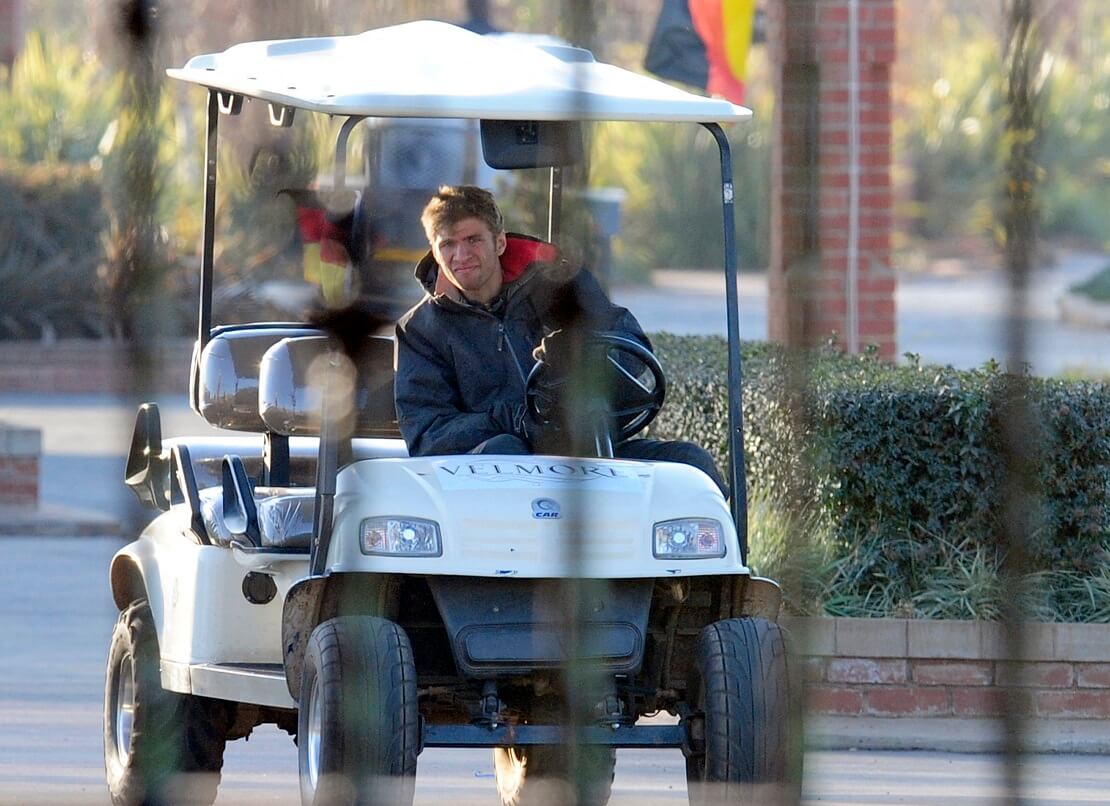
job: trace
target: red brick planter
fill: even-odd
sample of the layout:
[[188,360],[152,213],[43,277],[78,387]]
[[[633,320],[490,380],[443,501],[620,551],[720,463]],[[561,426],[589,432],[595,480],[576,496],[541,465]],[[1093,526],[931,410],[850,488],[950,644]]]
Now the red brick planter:
[[1003,715],[1008,703],[1027,715],[1039,719],[1110,719],[1110,625],[1054,624],[1024,624],[1024,663],[1015,662],[1005,650],[1002,626],[988,622],[818,618],[789,620],[787,624],[795,635],[809,688],[808,707],[812,714],[887,718],[934,717],[988,718]]
[[14,427],[0,423],[0,506],[34,507],[38,504],[39,484],[39,462],[41,451],[41,436],[39,430]]

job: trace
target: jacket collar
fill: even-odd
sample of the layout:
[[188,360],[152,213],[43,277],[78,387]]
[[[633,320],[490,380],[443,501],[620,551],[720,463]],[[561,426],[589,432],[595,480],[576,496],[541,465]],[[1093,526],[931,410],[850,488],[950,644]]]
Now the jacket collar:
[[[507,285],[521,278],[533,267],[539,264],[557,264],[563,259],[557,246],[530,236],[513,233],[506,233],[506,248],[500,259],[503,283]],[[445,280],[439,283],[439,268],[430,250],[417,264],[414,273],[417,279],[428,293],[434,296],[438,294],[449,293],[454,299],[457,295],[451,291],[458,291]]]

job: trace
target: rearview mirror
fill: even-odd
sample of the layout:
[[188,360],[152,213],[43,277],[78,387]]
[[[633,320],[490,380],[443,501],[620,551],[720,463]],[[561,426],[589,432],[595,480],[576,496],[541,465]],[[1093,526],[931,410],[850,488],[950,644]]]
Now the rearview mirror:
[[581,125],[578,121],[532,121],[483,119],[480,123],[480,132],[483,156],[489,166],[496,169],[511,169],[570,166],[581,162],[583,154],[583,139]]
[[131,444],[125,468],[125,482],[143,504],[164,511],[170,508],[169,458],[163,450],[159,409],[155,403],[144,403],[139,407]]

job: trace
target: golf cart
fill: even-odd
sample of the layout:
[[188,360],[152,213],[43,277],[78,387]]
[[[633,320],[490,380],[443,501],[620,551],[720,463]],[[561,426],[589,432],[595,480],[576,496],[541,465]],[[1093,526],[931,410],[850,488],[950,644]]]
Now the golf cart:
[[[777,623],[779,587],[748,572],[731,163],[721,123],[745,119],[749,111],[595,61],[586,50],[479,36],[447,24],[418,21],[354,36],[250,43],[193,59],[170,76],[207,88],[207,165],[199,322],[190,389],[192,406],[208,424],[245,435],[163,438],[156,405],[140,406],[125,474],[128,486],[160,515],[110,562],[111,590],[121,612],[109,650],[105,697],[105,765],[113,804],[214,801],[226,742],[248,736],[257,725],[274,724],[296,737],[303,803],[411,803],[418,756],[427,747],[491,747],[501,802],[604,803],[609,797],[616,748],[681,748],[692,802],[741,802],[790,790],[797,778],[785,638]],[[544,167],[550,174],[549,240],[558,240],[563,168],[582,155],[582,125],[602,120],[687,122],[704,126],[720,146],[729,343],[730,500],[703,473],[686,465],[613,459],[612,445],[645,427],[663,403],[665,377],[653,355],[638,345],[599,335],[596,362],[623,389],[622,408],[594,420],[593,456],[407,456],[393,404],[393,345],[389,335],[368,334],[353,354],[320,328],[294,321],[215,325],[212,320],[217,134],[220,117],[239,114],[245,99],[267,104],[274,126],[288,126],[296,113],[344,117],[335,148],[335,188],[344,188],[349,134],[363,119],[397,117],[478,119],[485,162],[499,169]]]

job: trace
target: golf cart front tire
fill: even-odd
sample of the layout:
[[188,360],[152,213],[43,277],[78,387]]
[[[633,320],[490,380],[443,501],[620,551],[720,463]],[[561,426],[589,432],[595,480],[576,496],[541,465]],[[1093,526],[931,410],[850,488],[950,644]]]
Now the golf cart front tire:
[[113,806],[136,806],[153,803],[208,805],[216,799],[227,734],[233,720],[234,705],[227,702],[171,692],[161,687],[159,646],[149,605],[140,599],[121,612],[112,637],[108,657],[105,689],[104,746],[106,778]]
[[723,803],[796,803],[801,774],[797,748],[799,711],[793,700],[801,691],[792,692],[784,630],[776,624],[761,618],[733,618],[710,624],[701,631],[695,649],[690,678],[689,699],[695,718],[689,722],[691,752],[686,759],[689,800],[695,806]]
[[306,647],[298,721],[298,749],[302,803],[306,806],[393,804],[408,806],[413,801],[419,737],[416,674],[410,642],[404,630],[391,621],[371,616],[345,616],[324,621],[313,630]]

